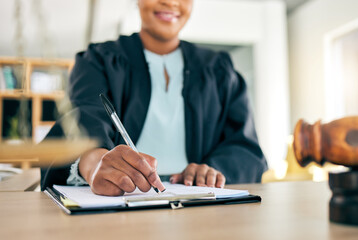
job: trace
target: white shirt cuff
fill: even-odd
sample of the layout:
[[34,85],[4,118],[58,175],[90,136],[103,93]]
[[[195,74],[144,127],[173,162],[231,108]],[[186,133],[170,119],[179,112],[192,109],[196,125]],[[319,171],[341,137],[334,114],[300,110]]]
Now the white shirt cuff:
[[85,179],[80,176],[79,174],[78,165],[80,161],[80,158],[78,158],[71,166],[69,178],[68,176],[67,181],[67,185],[81,186],[82,185],[88,185],[88,184]]

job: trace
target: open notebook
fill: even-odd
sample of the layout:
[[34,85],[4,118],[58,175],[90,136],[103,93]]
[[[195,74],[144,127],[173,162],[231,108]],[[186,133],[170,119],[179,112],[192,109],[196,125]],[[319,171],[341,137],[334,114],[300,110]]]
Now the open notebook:
[[168,182],[163,182],[166,188],[165,192],[158,194],[152,189],[148,192],[144,193],[137,189],[131,193],[126,193],[122,196],[118,196],[114,197],[97,195],[92,192],[89,186],[66,186],[54,185],[52,189],[47,189],[45,192],[66,212],[70,214],[81,211],[106,210],[117,210],[115,211],[143,208],[150,208],[167,207],[176,208],[185,206],[215,204],[227,203],[260,201],[262,199],[258,196],[250,195],[247,190],[239,190],[215,188],[191,186],[185,186],[181,184],[171,184]]

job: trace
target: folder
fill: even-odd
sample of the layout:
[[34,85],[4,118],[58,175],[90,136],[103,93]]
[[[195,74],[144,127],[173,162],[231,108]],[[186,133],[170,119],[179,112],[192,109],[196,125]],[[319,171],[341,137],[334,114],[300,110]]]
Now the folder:
[[122,196],[113,197],[96,195],[91,190],[89,186],[82,186],[78,187],[72,186],[63,186],[55,185],[51,188],[47,188],[45,192],[66,214],[73,215],[77,214],[100,213],[126,211],[145,209],[161,209],[165,208],[178,209],[186,207],[211,205],[226,204],[251,203],[261,201],[261,197],[256,195],[251,195],[248,191],[244,190],[225,189],[193,186],[186,186],[179,184],[172,184],[164,182],[166,189],[165,193],[157,194],[152,189],[148,192],[144,193],[137,189],[132,193],[126,193]]

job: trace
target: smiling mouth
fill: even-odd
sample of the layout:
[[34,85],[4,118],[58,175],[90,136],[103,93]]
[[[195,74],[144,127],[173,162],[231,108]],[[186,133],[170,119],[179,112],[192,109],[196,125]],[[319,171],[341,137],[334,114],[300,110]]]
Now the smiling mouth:
[[177,22],[179,18],[179,14],[175,12],[163,11],[159,12],[155,12],[155,16],[161,20],[167,22]]

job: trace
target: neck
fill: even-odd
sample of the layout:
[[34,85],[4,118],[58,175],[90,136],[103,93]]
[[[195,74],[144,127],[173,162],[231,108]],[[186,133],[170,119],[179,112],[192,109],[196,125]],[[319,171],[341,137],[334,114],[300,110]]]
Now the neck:
[[178,48],[180,42],[178,37],[168,40],[162,40],[154,37],[147,32],[142,30],[141,30],[139,34],[144,47],[146,49],[152,52],[160,55],[164,55],[172,52],[176,49]]

